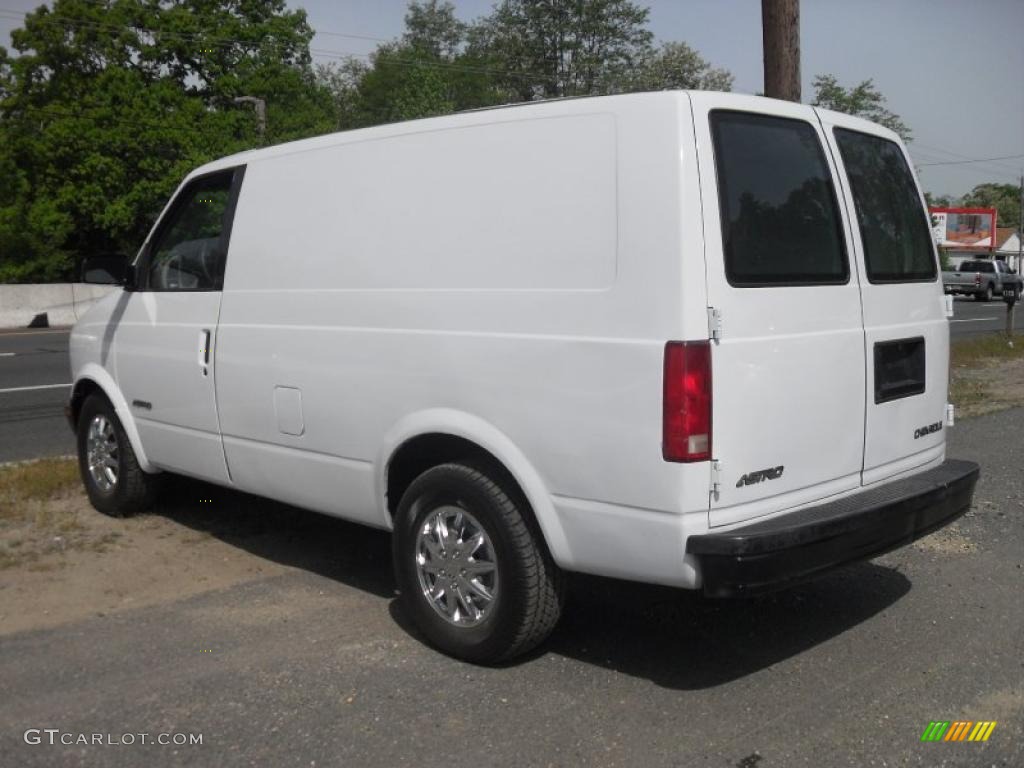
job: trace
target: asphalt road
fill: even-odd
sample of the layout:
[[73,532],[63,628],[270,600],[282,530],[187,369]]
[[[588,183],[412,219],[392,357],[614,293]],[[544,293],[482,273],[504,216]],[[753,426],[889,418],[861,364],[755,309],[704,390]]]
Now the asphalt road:
[[0,331],[0,462],[74,453],[74,439],[63,416],[63,407],[70,389],[65,386],[71,380],[68,356],[68,329],[40,329],[34,330]]
[[[294,567],[287,573],[154,606],[93,617],[55,628],[0,636],[0,752],[8,766],[443,766],[735,766],[739,768],[874,766],[1018,766],[1024,763],[1024,456],[1024,408],[960,422],[950,433],[951,455],[979,460],[984,468],[974,507],[949,539],[927,547],[909,547],[782,594],[747,601],[713,602],[688,593],[590,578],[575,579],[563,621],[542,651],[504,668],[486,669],[452,661],[419,643],[393,596],[387,535],[316,515],[274,517],[254,508],[259,536],[227,534],[230,491],[199,486],[186,493],[214,496],[208,517],[189,518],[202,530],[261,557]],[[92,734],[202,734],[201,746],[24,744],[23,735],[30,728]],[[921,743],[920,737],[930,720],[995,720],[998,724],[987,743]]]
[[[67,357],[68,331],[64,330],[0,331],[0,463],[46,456],[70,454],[75,451],[74,439],[64,420],[62,410],[67,394],[67,388],[49,386],[71,382]],[[955,302],[955,317],[951,323],[951,334],[956,338],[1002,331],[1005,327],[1006,305],[1001,301],[977,302],[970,298],[956,297]],[[1015,313],[1015,328],[1024,333],[1024,304]],[[16,388],[20,391],[4,391]]]
[[[1007,305],[999,298],[989,302],[980,302],[968,297],[956,296],[954,300],[954,317],[951,321],[950,329],[953,338],[981,335],[996,332],[1004,332],[1006,324]],[[1017,304],[1014,314],[1014,328],[1017,333],[1024,331],[1024,304]]]

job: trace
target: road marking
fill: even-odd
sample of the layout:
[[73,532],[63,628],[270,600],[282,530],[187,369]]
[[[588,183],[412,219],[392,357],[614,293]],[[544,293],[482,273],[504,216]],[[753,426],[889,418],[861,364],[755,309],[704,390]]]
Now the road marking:
[[0,357],[10,357],[15,356],[16,353],[12,352],[2,352],[4,353],[0,353]]
[[973,322],[992,322],[996,320],[996,318],[973,318],[969,319],[950,320],[950,322],[954,323]]
[[42,390],[60,388],[64,388],[72,386],[69,382],[66,384],[55,384],[19,387],[0,389],[0,394],[25,391]]

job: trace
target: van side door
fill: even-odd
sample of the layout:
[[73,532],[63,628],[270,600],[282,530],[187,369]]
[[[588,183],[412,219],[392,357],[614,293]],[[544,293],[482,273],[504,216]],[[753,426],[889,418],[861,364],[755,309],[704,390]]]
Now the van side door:
[[864,347],[858,276],[849,252],[847,224],[836,187],[834,167],[814,112],[810,107],[749,97],[692,93],[705,235],[705,265],[709,311],[712,315],[713,459],[718,463],[709,516],[710,526],[727,525],[810,503],[860,487],[864,421]]
[[116,326],[113,344],[117,382],[132,412],[148,459],[160,468],[217,482],[229,482],[220,432],[215,392],[215,360],[217,327],[231,227],[244,169],[240,167],[198,176],[183,185],[165,211],[136,262],[136,290],[126,293],[127,300]]
[[863,275],[861,290],[865,326],[866,408],[863,483],[869,485],[942,460],[945,452],[944,426],[948,393],[949,327],[945,312],[945,300],[927,208],[912,172],[910,160],[894,133],[848,116],[818,112],[839,168],[854,233],[854,253]]

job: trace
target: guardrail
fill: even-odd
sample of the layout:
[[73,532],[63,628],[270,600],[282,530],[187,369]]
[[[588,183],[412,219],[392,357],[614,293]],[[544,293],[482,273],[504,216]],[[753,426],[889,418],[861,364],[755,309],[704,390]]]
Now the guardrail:
[[55,283],[51,284],[10,284],[0,285],[0,328],[48,327],[58,325],[72,325],[99,299],[113,291],[121,290],[119,286],[96,285],[79,283]]

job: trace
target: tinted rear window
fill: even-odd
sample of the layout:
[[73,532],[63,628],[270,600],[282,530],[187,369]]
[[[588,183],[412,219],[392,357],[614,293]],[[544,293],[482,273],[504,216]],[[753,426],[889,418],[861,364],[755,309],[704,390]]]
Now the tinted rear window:
[[967,272],[985,272],[990,273],[995,271],[992,263],[988,262],[964,262],[959,266],[958,271]]
[[852,189],[865,257],[868,279],[872,282],[906,282],[935,280],[937,273],[930,228],[909,168],[900,147],[890,140],[845,129],[835,129],[835,135]]
[[814,284],[839,284],[847,282],[849,275],[833,181],[815,129],[805,121],[736,112],[714,111],[711,116],[719,194],[726,274],[730,284],[742,287]]

